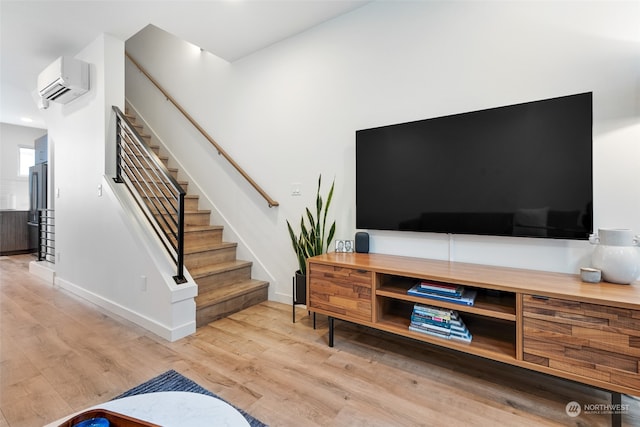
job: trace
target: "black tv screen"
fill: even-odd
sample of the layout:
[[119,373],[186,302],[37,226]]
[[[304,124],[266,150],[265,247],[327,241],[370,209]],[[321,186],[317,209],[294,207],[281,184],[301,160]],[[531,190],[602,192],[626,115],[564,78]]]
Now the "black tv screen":
[[592,92],[585,93],[356,131],[356,225],[359,229],[382,230],[398,230],[483,235],[538,237],[572,239],[587,239],[592,230]]

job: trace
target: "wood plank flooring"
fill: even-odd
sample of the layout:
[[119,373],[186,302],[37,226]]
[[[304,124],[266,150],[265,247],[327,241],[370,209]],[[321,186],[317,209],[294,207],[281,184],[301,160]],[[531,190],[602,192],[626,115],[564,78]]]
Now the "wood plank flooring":
[[[296,324],[291,322],[291,306],[273,302],[265,302],[198,329],[196,334],[174,343],[170,343],[63,290],[58,289],[28,273],[29,254],[0,258],[0,427],[41,426],[71,413],[110,399],[132,387],[170,369],[174,369],[271,426],[609,426],[611,417],[601,414],[584,414],[571,419],[564,408],[571,400],[586,404],[609,404],[609,393],[575,383],[434,347],[337,321],[335,348],[328,348],[327,319],[319,315],[316,331],[303,308],[298,309]],[[630,406],[623,418],[623,426],[640,426],[640,405],[637,399],[624,396],[623,403]]]

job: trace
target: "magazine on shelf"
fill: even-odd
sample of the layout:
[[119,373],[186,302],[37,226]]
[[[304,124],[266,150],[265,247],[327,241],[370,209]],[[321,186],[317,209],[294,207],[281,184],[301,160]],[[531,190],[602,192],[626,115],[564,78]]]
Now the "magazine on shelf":
[[460,322],[461,323],[454,324],[453,322],[450,326],[450,329],[455,332],[463,332],[468,331],[468,330],[464,324]]
[[421,330],[437,332],[447,336],[451,333],[451,329],[448,327],[444,326],[440,326],[429,324],[423,323],[411,322],[411,326]]
[[460,334],[454,333],[453,330],[449,336],[449,339],[462,341],[468,343],[472,341],[472,337],[471,333],[467,330],[466,333]]
[[422,281],[418,283],[419,285],[419,289],[432,293],[451,296],[461,296],[464,290],[464,287],[460,285],[453,285],[435,282]]
[[453,318],[457,316],[456,312],[452,310],[434,306],[417,303],[414,306],[414,312],[418,313],[431,315],[449,318]]
[[409,330],[415,332],[436,336],[442,338],[459,340],[465,342],[471,342],[472,338],[471,334],[456,310],[451,310],[424,304],[415,303],[411,316]]
[[[437,321],[422,315],[414,309],[409,326],[409,330],[415,332],[439,337],[447,339],[453,339],[469,343],[472,339],[472,335],[462,320],[457,316],[457,312],[451,311],[454,316],[448,321]],[[424,307],[417,306],[416,309],[419,310]]]
[[427,316],[417,313],[413,313],[411,317],[411,321],[417,323],[422,323],[434,325],[439,326],[443,326],[450,327],[452,320],[439,317],[433,317]]
[[450,332],[442,332],[434,329],[426,328],[411,324],[409,327],[409,330],[415,332],[426,334],[442,338],[449,339],[450,335]]
[[472,336],[466,327],[464,331],[446,330],[440,328],[436,328],[412,323],[409,326],[409,330],[415,332],[425,334],[442,338],[462,341],[468,343],[472,341]]
[[460,297],[452,297],[439,294],[430,293],[420,288],[420,284],[417,284],[407,291],[409,295],[427,298],[435,300],[442,301],[450,302],[463,305],[473,306],[474,304],[477,293],[477,291],[472,289],[465,289]]

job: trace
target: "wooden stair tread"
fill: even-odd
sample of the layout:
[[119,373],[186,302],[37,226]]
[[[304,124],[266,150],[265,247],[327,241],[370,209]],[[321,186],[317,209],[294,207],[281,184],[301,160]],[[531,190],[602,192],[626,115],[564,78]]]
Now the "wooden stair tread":
[[[198,199],[199,197],[198,195],[192,194],[185,194],[185,199]],[[151,198],[151,196],[144,194],[140,196],[145,199],[147,198]],[[155,196],[154,194],[154,198],[156,197],[160,198],[160,196]]]
[[244,268],[251,265],[253,263],[249,261],[239,260],[233,260],[235,261],[224,262],[207,265],[195,268],[189,270],[190,275],[197,281],[199,278],[207,276],[218,273]]
[[[154,170],[155,168],[150,166],[149,164],[145,164],[143,165],[134,165],[133,164],[132,169],[141,170],[145,169],[146,170]],[[165,168],[170,172],[174,173],[178,173],[179,169],[175,167],[167,167],[165,164]]]
[[222,230],[224,226],[214,225],[185,225],[185,230],[184,228],[185,233],[214,230]]
[[[185,215],[192,214],[209,214],[212,212],[209,210],[203,210],[197,209],[199,210],[186,210],[184,211]],[[155,210],[151,210],[152,214],[156,214],[160,213],[157,209]],[[165,212],[161,212],[162,215],[166,214]]]
[[184,253],[187,255],[219,249],[229,248],[238,246],[236,242],[212,242],[195,248],[189,249],[185,249]]
[[[179,185],[184,186],[182,187],[188,186],[189,182],[190,181],[184,180],[175,180],[177,181]],[[156,179],[154,180],[149,180],[150,183],[160,184],[164,182]]]
[[205,307],[221,303],[246,294],[246,293],[268,287],[269,282],[255,279],[251,279],[245,281],[228,284],[215,289],[210,290],[198,295],[195,299],[197,308]]

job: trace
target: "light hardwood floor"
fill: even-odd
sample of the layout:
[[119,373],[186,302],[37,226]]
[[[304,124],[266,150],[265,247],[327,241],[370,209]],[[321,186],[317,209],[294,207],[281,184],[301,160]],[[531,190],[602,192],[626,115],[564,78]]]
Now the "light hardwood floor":
[[[326,318],[318,316],[318,328],[314,330],[304,308],[298,308],[298,323],[292,324],[290,305],[266,302],[198,329],[196,334],[172,344],[127,321],[108,314],[91,304],[32,276],[28,271],[29,255],[0,257],[0,427],[41,426],[73,412],[110,399],[132,387],[170,369],[174,369],[271,426],[605,426],[611,424],[609,415],[585,414],[570,419],[564,408],[571,401],[590,404],[609,404],[609,393],[575,383],[395,337],[336,321],[336,346],[329,349]],[[640,405],[637,400],[625,396],[622,403],[630,406],[623,418],[624,426],[640,425]]]

